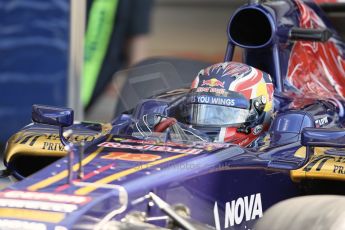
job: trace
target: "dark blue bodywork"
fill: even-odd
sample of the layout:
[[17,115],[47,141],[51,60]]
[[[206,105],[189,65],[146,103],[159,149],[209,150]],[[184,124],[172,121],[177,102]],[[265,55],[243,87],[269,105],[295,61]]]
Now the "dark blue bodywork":
[[[270,73],[274,80],[275,90],[275,117],[268,131],[264,133],[247,148],[231,144],[217,143],[202,143],[190,141],[175,141],[149,136],[138,138],[135,125],[147,114],[158,114],[169,117],[179,117],[180,106],[186,95],[186,89],[174,94],[167,93],[142,101],[133,110],[123,114],[112,121],[111,128],[86,144],[82,160],[70,151],[69,156],[60,159],[25,179],[8,187],[0,193],[4,206],[18,211],[27,210],[26,202],[50,202],[66,205],[62,211],[52,211],[49,205],[28,209],[42,214],[55,214],[44,219],[23,214],[12,218],[9,210],[0,208],[0,219],[8,221],[14,220],[41,223],[47,228],[87,229],[97,227],[107,219],[121,225],[120,221],[136,213],[145,213],[145,221],[158,226],[166,226],[166,213],[147,196],[151,192],[157,195],[170,205],[182,204],[190,213],[190,219],[221,229],[247,229],[252,227],[266,209],[281,200],[310,193],[301,181],[292,180],[291,172],[305,166],[313,153],[310,148],[322,141],[334,144],[345,135],[343,130],[321,132],[318,128],[343,127],[342,103],[330,104],[316,97],[311,104],[304,104],[297,109],[292,104],[304,100],[303,96],[289,97],[288,90],[295,92],[294,86],[286,78],[293,44],[289,42],[289,29],[299,26],[299,12],[295,1],[269,1],[264,4],[255,4],[247,5],[235,12],[229,23],[229,41],[225,61],[232,60],[234,46],[240,46],[245,50],[244,62]],[[35,113],[34,121],[46,123],[45,125],[36,123],[22,129],[21,133],[9,140],[7,148],[13,148],[30,143],[30,133],[34,132],[39,140],[41,133],[48,140],[51,136],[45,132],[58,133],[60,129],[46,124],[56,125],[63,111],[58,109]],[[257,41],[249,40],[254,34],[239,34],[231,29],[239,22],[248,22],[240,20],[242,12],[246,16],[254,16],[260,18],[259,22],[265,23],[267,33]],[[75,132],[90,133],[102,131],[90,128],[90,124],[79,124],[69,127]],[[6,166],[18,177],[23,176],[12,161],[5,161]],[[64,195],[75,200],[62,202],[58,195]],[[79,169],[83,166],[83,177],[78,178],[76,173]],[[18,210],[14,202],[23,202],[24,208]],[[68,161],[72,162],[71,168],[74,174],[68,174]],[[316,5],[312,2],[306,1],[306,5],[316,9]],[[41,119],[49,113],[55,120]],[[333,30],[335,42],[343,47]],[[322,13],[317,10],[321,18],[329,25]],[[328,123],[321,123],[325,116]],[[63,116],[62,123],[68,121]],[[260,32],[255,28],[251,28],[255,32]],[[84,200],[77,203],[78,198]],[[315,193],[322,192],[314,189]]]

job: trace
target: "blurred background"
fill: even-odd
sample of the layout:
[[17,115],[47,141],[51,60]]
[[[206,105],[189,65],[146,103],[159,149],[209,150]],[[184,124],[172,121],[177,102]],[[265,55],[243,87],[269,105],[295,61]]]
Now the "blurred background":
[[199,59],[212,62],[218,62],[223,59],[227,42],[227,38],[226,34],[227,24],[233,11],[246,1],[234,0],[156,0],[152,15],[152,24],[148,47],[149,55],[157,56],[162,55],[177,56],[189,58]]
[[[0,0],[0,134],[1,147],[9,137],[25,125],[31,122],[31,104],[45,104],[70,107],[75,109],[76,120],[89,119],[104,121],[113,115],[103,116],[102,108],[106,108],[108,103],[117,98],[99,95],[86,110],[86,105],[82,103],[81,92],[84,66],[83,65],[85,50],[83,40],[87,40],[88,25],[100,23],[100,16],[104,9],[101,3],[117,5],[117,9],[107,12],[117,20],[111,25],[120,27],[127,22],[135,24],[132,19],[126,19],[124,15],[125,9],[134,12],[130,17],[135,18],[146,17],[147,25],[137,25],[136,31],[145,37],[145,41],[134,44],[134,48],[129,47],[128,42],[122,42],[120,47],[115,50],[130,50],[135,58],[122,65],[103,60],[103,66],[117,66],[109,70],[114,71],[132,66],[146,58],[164,56],[193,59],[212,63],[221,61],[224,55],[227,41],[226,32],[226,25],[234,9],[245,1],[225,0],[161,0],[151,1],[150,6],[139,7],[149,12],[146,16],[133,2],[144,2],[140,0],[28,0]],[[95,26],[90,36],[98,33],[97,39],[101,39],[102,28]],[[111,42],[113,35],[109,35],[111,39],[102,58],[107,59],[107,52],[112,49]],[[102,75],[103,67],[95,75]],[[90,50],[94,49],[91,37]],[[115,54],[121,58],[125,59],[124,55]],[[105,92],[107,88],[102,88],[101,93]],[[140,26],[148,28],[141,30]],[[99,32],[95,28],[100,28]]]

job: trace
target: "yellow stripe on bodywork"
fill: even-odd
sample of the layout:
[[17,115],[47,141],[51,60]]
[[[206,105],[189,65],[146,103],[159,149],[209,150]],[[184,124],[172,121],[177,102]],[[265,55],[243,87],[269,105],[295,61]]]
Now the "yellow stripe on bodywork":
[[304,158],[306,157],[306,147],[302,146],[304,147],[300,147],[296,152],[294,155],[295,157]]
[[[32,185],[27,188],[30,191],[36,191],[40,189],[44,188],[52,184],[65,178],[67,178],[68,174],[68,170],[65,170],[55,175],[37,183]],[[97,155],[103,151],[104,147],[101,147],[92,153],[82,161],[82,166],[84,166],[93,160]],[[78,163],[73,165],[73,171],[77,171],[79,169],[79,165]],[[109,141],[114,136],[110,135],[107,139],[106,141]]]
[[[136,166],[136,167],[128,169],[118,173],[106,177],[94,182],[96,184],[107,184],[122,177],[129,175],[147,168],[167,162],[183,157],[188,155],[190,154],[181,154],[175,156],[169,157],[159,160],[145,164]],[[89,193],[97,189],[97,187],[95,186],[87,186],[77,190],[75,193],[77,195],[84,195]]]
[[[326,153],[327,149],[328,150],[332,148],[319,147],[315,147],[312,155],[307,163],[302,167],[298,169],[290,171],[290,176],[293,182],[297,182],[308,179],[312,180],[316,179],[323,180],[332,180],[345,181],[345,157],[341,156],[331,155]],[[305,158],[306,154],[306,148],[301,146],[294,155],[298,157]],[[310,167],[306,172],[305,168],[309,166]],[[340,152],[344,150],[339,149]],[[313,161],[313,165],[310,165],[312,163]]]
[[[12,136],[9,140],[6,149],[4,153],[4,161],[9,164],[14,158],[22,156],[44,156],[62,157],[66,156],[66,152],[62,143],[61,142],[58,134],[49,130],[42,130],[42,132],[37,131],[28,129],[30,130],[25,131],[21,131]],[[68,140],[90,142],[101,136],[108,134],[112,127],[110,123],[102,124],[101,125],[103,129],[99,132],[91,134],[86,132],[82,132],[76,133],[70,136]]]
[[0,208],[0,218],[13,218],[25,220],[39,221],[44,222],[53,223],[57,223],[61,222],[64,218],[66,214],[53,212],[34,210],[19,209],[13,208]]

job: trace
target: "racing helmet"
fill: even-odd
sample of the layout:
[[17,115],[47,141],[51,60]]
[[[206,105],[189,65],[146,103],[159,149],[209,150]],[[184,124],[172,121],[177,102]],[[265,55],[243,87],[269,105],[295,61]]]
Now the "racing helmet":
[[268,129],[273,111],[273,95],[274,89],[270,75],[264,72],[245,64],[234,62],[225,62],[213,65],[205,69],[201,70],[193,82],[190,91],[187,96],[184,111],[186,123],[197,129],[203,129],[212,136],[215,141],[224,142],[229,142],[245,146],[252,142],[263,130]]

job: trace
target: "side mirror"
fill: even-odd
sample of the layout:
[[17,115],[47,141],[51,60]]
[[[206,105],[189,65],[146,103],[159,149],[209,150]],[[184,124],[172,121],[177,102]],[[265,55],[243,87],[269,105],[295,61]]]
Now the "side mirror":
[[299,142],[303,128],[310,127],[314,127],[315,120],[307,113],[302,111],[289,111],[277,115],[272,124],[269,131],[273,134],[271,138],[271,143],[278,145],[285,145],[290,143]]
[[51,106],[39,105],[33,105],[32,108],[32,118],[33,122],[57,126],[59,127],[59,134],[62,144],[67,145],[68,143],[67,139],[63,136],[63,127],[67,127],[73,125],[74,119],[74,112],[72,109],[68,108],[55,107]]
[[304,128],[302,132],[301,140],[301,144],[304,146],[309,147],[328,147],[345,148],[345,130],[341,129],[333,129],[311,128]]
[[74,113],[72,109],[68,108],[64,108],[56,107],[41,105],[33,105],[32,108],[32,118],[33,122],[34,122],[51,125],[65,127],[67,127],[72,125],[74,120]]

